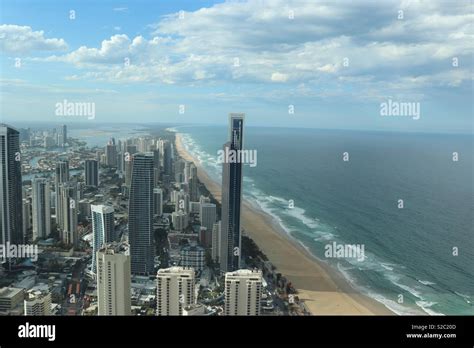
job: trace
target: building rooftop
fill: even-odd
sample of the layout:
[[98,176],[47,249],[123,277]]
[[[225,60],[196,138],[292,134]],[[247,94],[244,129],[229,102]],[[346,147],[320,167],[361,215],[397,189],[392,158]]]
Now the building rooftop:
[[23,291],[25,289],[20,288],[10,287],[3,287],[5,288],[0,288],[0,297],[3,298],[12,298],[14,297]]

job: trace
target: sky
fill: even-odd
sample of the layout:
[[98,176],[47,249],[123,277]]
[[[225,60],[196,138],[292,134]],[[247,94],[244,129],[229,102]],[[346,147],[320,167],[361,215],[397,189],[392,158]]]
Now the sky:
[[[229,112],[245,112],[247,125],[263,126],[473,133],[473,63],[474,23],[473,6],[470,0],[420,1],[292,1],[270,0],[226,1],[108,1],[6,0],[1,2],[0,15],[0,121],[12,123],[45,121],[62,123],[79,122],[91,125],[110,122],[136,123],[159,122],[182,124],[226,124]],[[57,104],[65,101],[72,103],[87,103],[94,106],[94,116],[57,114]],[[420,116],[381,115],[382,103],[393,105],[418,105]]]

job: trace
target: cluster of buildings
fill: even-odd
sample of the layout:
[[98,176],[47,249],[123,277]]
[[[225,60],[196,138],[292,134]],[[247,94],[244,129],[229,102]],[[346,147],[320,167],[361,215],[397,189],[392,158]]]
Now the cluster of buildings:
[[[0,125],[0,165],[8,170],[0,172],[0,183],[3,194],[0,227],[0,243],[41,243],[56,230],[63,247],[91,256],[87,271],[94,290],[91,297],[99,315],[131,315],[138,289],[133,290],[135,279],[144,279],[145,283],[153,281],[154,295],[147,294],[145,299],[153,308],[156,315],[260,315],[265,282],[260,270],[241,269],[241,224],[243,163],[223,163],[222,194],[221,205],[202,194],[195,164],[175,156],[173,143],[167,139],[146,137],[115,141],[113,137],[103,149],[86,154],[82,162],[82,174],[71,177],[69,161],[65,158],[57,161],[53,179],[42,177],[34,178],[27,193],[22,190],[21,161],[19,132],[10,126]],[[19,304],[23,304],[23,314],[54,314],[50,289],[36,286],[26,289],[7,287],[0,289],[0,312],[15,313]],[[199,291],[204,275],[216,270],[221,282],[221,311],[213,311],[199,299]],[[244,114],[230,114],[229,141],[223,145],[225,150],[243,150]],[[67,130],[65,126],[55,135],[56,145],[67,145]],[[156,229],[166,231],[168,245],[155,245]],[[25,234],[24,223],[31,226],[31,237]],[[156,252],[161,248],[168,253],[168,260]],[[86,232],[90,232],[89,248],[84,243]],[[80,233],[80,220],[86,228]]]

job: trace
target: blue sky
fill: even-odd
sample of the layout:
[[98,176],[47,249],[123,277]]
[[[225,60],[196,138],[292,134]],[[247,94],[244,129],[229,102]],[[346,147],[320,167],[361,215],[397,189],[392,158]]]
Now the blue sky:
[[[19,121],[90,122],[92,128],[95,122],[149,122],[226,124],[228,112],[246,112],[248,125],[261,125],[324,128],[421,131],[473,132],[472,92],[474,21],[470,1],[292,1],[268,0],[220,2],[204,1],[46,1],[2,1],[0,24],[1,104],[0,119],[12,123]],[[421,115],[418,121],[408,117],[381,117],[380,105],[389,99],[401,103],[420,103]],[[80,116],[55,116],[55,104],[64,101],[96,103],[96,118],[89,120]],[[184,105],[185,113],[179,114],[179,105]],[[75,19],[70,19],[70,10],[75,11]],[[288,112],[290,104],[294,107],[294,114]]]

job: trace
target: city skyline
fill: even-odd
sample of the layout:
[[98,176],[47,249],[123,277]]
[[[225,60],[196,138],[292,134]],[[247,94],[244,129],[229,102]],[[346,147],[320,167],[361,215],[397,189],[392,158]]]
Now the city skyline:
[[467,325],[474,317],[474,213],[473,0],[187,0],[163,1],[3,0],[0,11],[0,346],[55,344],[139,345],[143,342],[218,345],[223,343],[298,346],[299,342],[363,345],[385,343],[471,343]]

